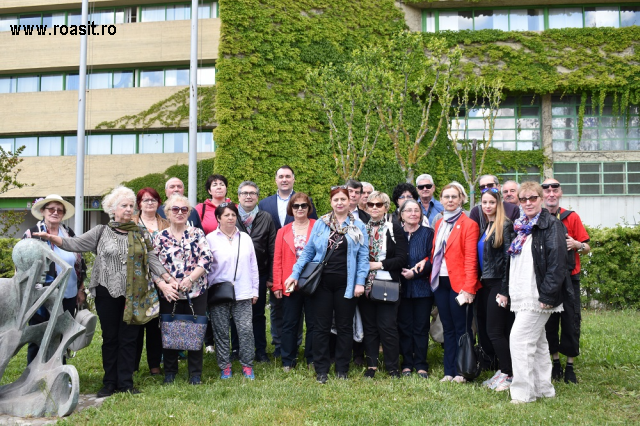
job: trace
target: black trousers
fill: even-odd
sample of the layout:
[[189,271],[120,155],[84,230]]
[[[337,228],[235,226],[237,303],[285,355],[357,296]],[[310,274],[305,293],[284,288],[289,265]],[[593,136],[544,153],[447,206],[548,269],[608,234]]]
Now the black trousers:
[[549,345],[550,354],[561,353],[568,357],[575,357],[580,355],[579,347],[581,320],[580,289],[579,275],[571,276],[571,281],[574,295],[572,299],[564,300],[563,305],[564,311],[559,313],[553,313],[546,324],[546,335]]
[[105,287],[99,285],[96,289],[95,307],[101,324],[103,342],[102,347],[102,358],[104,373],[103,384],[125,392],[133,388],[133,374],[135,367],[137,340],[140,329],[140,325],[128,325],[123,320],[125,305],[125,296],[113,298]]
[[149,369],[159,368],[162,357],[162,343],[159,318],[155,318],[141,326],[137,341],[136,355],[136,359],[135,363],[136,367],[136,371],[138,371],[140,367],[140,363],[143,351],[143,347],[145,339],[145,331],[146,333],[146,347],[147,361]]
[[[488,295],[485,308],[486,320],[486,326],[484,334],[488,336],[499,362],[499,368],[504,375],[512,376],[512,366],[509,339],[513,323],[515,320],[515,314],[510,311],[509,307],[505,308],[499,306],[496,302],[496,297],[499,293],[501,286],[501,279],[483,280],[482,284]],[[481,308],[478,304],[478,319],[480,316],[480,312]]]
[[491,287],[500,281],[496,279],[486,279],[482,281],[482,287],[477,292],[475,300],[477,308],[478,334],[478,339],[481,347],[489,359],[484,359],[480,362],[483,362],[482,369],[488,369],[492,367],[490,365],[486,365],[490,360],[494,360],[496,356],[496,353],[491,340],[487,332],[487,309],[490,304],[497,305],[495,302],[495,294],[491,300]]
[[[203,356],[203,350],[201,347],[198,351],[188,351],[187,357],[188,363],[188,369],[189,377],[202,376]],[[170,374],[177,374],[178,370],[178,364],[179,350],[162,349],[164,361],[164,367],[165,375]],[[206,293],[191,300],[193,305],[193,312],[197,315],[205,316],[207,309],[207,296]],[[175,312],[177,314],[193,314],[187,300],[178,300]],[[160,314],[169,314],[173,312],[174,302],[170,302],[160,296]]]
[[329,344],[332,324],[335,314],[335,323],[337,331],[335,356],[336,360],[336,372],[343,373],[348,372],[352,350],[353,338],[353,319],[357,302],[355,298],[344,298],[347,285],[346,275],[323,274],[322,281],[312,297],[315,320],[313,335],[313,349],[315,370],[317,374],[327,374],[330,366]]
[[[63,312],[68,311],[73,316],[75,316],[77,305],[77,300],[76,296],[71,298],[64,298],[62,301]],[[28,344],[27,360],[27,364],[30,364],[37,355],[39,350],[39,345],[32,343]],[[28,322],[29,325],[36,325],[48,321],[49,317],[45,317],[35,314]],[[66,357],[63,357],[63,364],[66,364]]]
[[398,316],[398,326],[400,349],[402,356],[402,362],[401,369],[418,370],[428,371],[429,366],[427,358],[430,324],[430,317],[434,301],[434,297],[425,297],[421,298],[401,298]]
[[360,311],[363,327],[364,335],[363,344],[366,361],[368,367],[378,367],[378,362],[379,346],[382,344],[385,368],[389,372],[398,370],[399,356],[399,340],[397,322],[398,309],[400,305],[400,299],[394,303],[385,303],[372,301],[368,298],[363,296],[358,299],[358,304]]
[[294,291],[288,296],[283,296],[282,300],[283,312],[283,319],[281,335],[281,347],[282,365],[292,367],[296,365],[298,350],[298,336],[303,316],[302,314],[303,310],[307,329],[306,332],[304,355],[308,364],[313,362],[313,334],[314,326],[313,303],[311,297],[304,294],[298,291]]

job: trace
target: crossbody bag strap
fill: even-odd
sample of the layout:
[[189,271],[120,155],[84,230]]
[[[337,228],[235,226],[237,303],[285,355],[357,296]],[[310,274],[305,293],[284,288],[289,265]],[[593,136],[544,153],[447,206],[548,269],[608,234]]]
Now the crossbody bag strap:
[[[337,240],[336,242],[330,251],[325,257],[322,262],[322,264],[326,266],[327,263],[329,259],[332,255],[341,240]],[[344,235],[341,235],[342,238],[344,238]]]
[[233,284],[235,285],[235,283],[237,272],[239,259],[240,251],[241,234],[239,234],[238,247],[238,252],[236,261],[236,265],[235,269],[234,276]]

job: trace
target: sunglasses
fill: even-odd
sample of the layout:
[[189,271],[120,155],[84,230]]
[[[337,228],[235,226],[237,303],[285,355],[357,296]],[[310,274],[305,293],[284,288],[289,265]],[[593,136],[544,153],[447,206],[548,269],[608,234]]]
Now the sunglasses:
[[496,188],[483,188],[485,189],[481,189],[481,193],[483,194],[487,192],[490,192],[498,194],[499,192],[500,191]]
[[417,189],[419,190],[430,189],[433,187],[433,184],[424,184],[422,185],[417,185]]
[[64,209],[60,208],[52,207],[46,207],[45,210],[49,211],[49,213],[53,214],[57,213],[58,214],[64,214]]
[[485,189],[486,188],[492,188],[496,186],[496,184],[494,183],[488,183],[490,184],[480,185],[479,184],[479,188],[481,191]]
[[381,208],[385,206],[385,203],[381,202],[375,202],[377,203],[370,202],[368,202],[366,203],[367,207],[371,208],[375,207],[377,208]]
[[182,207],[173,206],[172,208],[171,206],[171,210],[173,214],[178,214],[179,212],[185,214],[189,211],[189,207],[184,206]]
[[302,203],[298,204],[292,204],[293,211],[294,210],[304,210],[308,209],[309,205],[306,203]]
[[561,187],[560,183],[550,183],[546,184],[543,184],[541,185],[544,190],[551,188],[556,189]]
[[521,204],[525,204],[529,201],[532,202],[532,203],[537,201],[540,197],[536,195],[528,197],[519,197],[519,200]]

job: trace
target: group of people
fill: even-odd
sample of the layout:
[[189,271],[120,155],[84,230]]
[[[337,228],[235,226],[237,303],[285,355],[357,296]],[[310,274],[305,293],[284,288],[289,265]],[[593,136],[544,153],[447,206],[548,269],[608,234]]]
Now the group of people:
[[[429,378],[427,355],[431,315],[435,306],[443,328],[444,382],[467,382],[457,366],[458,341],[470,330],[475,315],[484,369],[497,368],[496,373],[482,384],[498,391],[510,390],[514,404],[554,396],[552,378],[576,383],[572,359],[579,354],[580,318],[579,256],[589,252],[589,238],[577,214],[559,207],[562,190],[558,180],[500,184],[496,176],[487,175],[480,178],[481,204],[466,212],[467,193],[462,185],[454,181],[441,188],[438,202],[434,179],[426,173],[417,177],[416,184],[400,183],[389,196],[368,183],[351,180],[329,191],[331,211],[318,217],[311,197],[293,190],[295,175],[290,166],[276,170],[277,193],[261,200],[258,184],[246,180],[239,185],[237,206],[228,196],[228,180],[222,175],[211,175],[205,184],[211,199],[191,207],[179,178],[170,178],[165,185],[165,203],[152,187],[137,192],[119,186],[102,200],[111,221],[77,237],[60,223],[74,213],[72,204],[53,194],[33,205],[32,213],[41,221],[24,236],[41,239],[76,263],[76,280],[70,280],[68,292],[73,301],[84,293],[81,257],[75,253],[91,251],[97,254],[88,290],[94,296],[103,334],[103,387],[97,395],[103,397],[118,392],[138,392],[133,386],[133,372],[139,367],[145,333],[150,374],[161,374],[160,363],[164,362],[164,382],[170,384],[177,378],[179,350],[163,349],[157,313],[207,314],[211,324],[204,345],[216,354],[221,380],[232,377],[232,360],[239,359],[245,378],[254,379],[253,363],[268,361],[265,311],[268,295],[271,319],[271,341],[286,373],[297,366],[299,348],[304,344],[304,360],[315,372],[318,383],[326,383],[333,363],[337,379],[347,379],[351,361],[365,360],[364,377],[375,378],[381,346],[386,373],[395,378],[414,374]],[[299,279],[311,262],[322,263],[322,272],[315,292],[299,291]],[[201,384],[203,351],[187,351],[189,384]],[[209,296],[213,285],[232,281],[236,301],[212,304]],[[398,298],[372,297],[381,288],[397,289]],[[559,352],[569,357],[563,370]],[[354,324],[362,324],[362,337],[354,329]]]

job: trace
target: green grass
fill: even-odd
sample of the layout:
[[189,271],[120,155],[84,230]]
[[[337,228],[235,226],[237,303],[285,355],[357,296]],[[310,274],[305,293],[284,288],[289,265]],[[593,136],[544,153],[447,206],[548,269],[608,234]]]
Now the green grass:
[[[491,374],[487,372],[475,383],[462,385],[438,382],[443,373],[441,347],[432,344],[429,351],[430,379],[426,380],[414,377],[393,381],[380,371],[373,381],[364,379],[360,368],[351,368],[349,381],[337,381],[331,373],[329,382],[323,386],[315,383],[315,375],[301,365],[291,373],[281,372],[280,363],[258,364],[255,370],[257,380],[252,382],[242,378],[239,364],[234,364],[234,378],[221,382],[214,355],[205,355],[203,386],[195,387],[187,385],[186,362],[180,362],[180,373],[174,385],[162,386],[162,377],[150,377],[143,358],[141,370],[135,377],[135,384],[144,393],[136,396],[116,395],[107,399],[101,407],[76,413],[60,422],[65,425],[101,424],[132,425],[236,424],[247,425],[284,424],[351,424],[364,425],[410,424],[422,425],[434,422],[452,424],[640,424],[640,313],[635,311],[584,311],[582,327],[582,355],[576,359],[576,372],[580,381],[579,385],[556,384],[556,398],[515,406],[511,404],[508,393],[497,393],[481,387],[479,383]],[[70,363],[76,366],[80,376],[82,393],[95,393],[101,386],[100,335],[96,334],[92,346],[80,352]],[[25,349],[12,361],[1,384],[17,379],[25,363]]]

